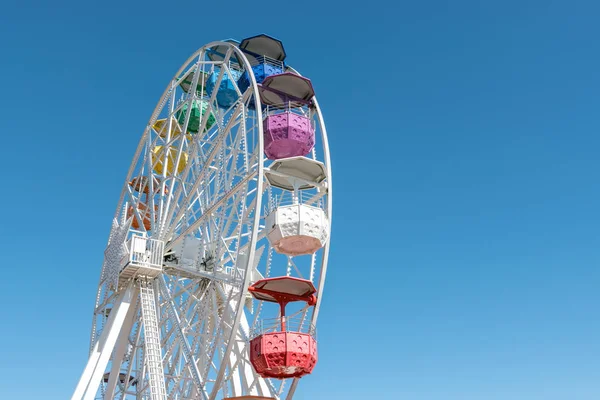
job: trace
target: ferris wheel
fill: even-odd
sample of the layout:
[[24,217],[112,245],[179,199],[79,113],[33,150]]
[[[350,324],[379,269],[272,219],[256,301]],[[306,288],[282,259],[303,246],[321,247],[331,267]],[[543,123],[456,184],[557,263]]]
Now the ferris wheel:
[[312,372],[317,360],[316,324],[326,276],[332,207],[330,159],[325,125],[311,82],[285,63],[284,44],[268,35],[259,35],[238,41],[228,40],[209,43],[193,54],[172,78],[146,126],[123,185],[105,253],[93,315],[89,358],[71,399],[291,399],[302,377]]

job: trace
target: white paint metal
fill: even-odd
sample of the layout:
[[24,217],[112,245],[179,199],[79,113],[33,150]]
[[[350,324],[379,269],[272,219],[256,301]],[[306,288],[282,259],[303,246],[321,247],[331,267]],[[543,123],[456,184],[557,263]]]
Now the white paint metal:
[[123,293],[118,298],[115,306],[110,315],[106,326],[93,348],[83,373],[71,399],[74,400],[86,400],[93,399],[97,391],[100,384],[100,380],[103,374],[117,339],[119,333],[129,309],[135,293],[133,283],[131,283]]
[[166,400],[166,390],[165,385],[164,370],[162,362],[162,355],[159,336],[160,334],[157,319],[154,293],[153,282],[145,278],[139,279],[140,291],[140,299],[142,319],[144,328],[145,358],[146,365],[148,369],[150,390],[151,398],[157,400]]
[[[250,69],[245,56],[232,43],[214,42],[197,51],[175,75],[155,109],[137,149],[118,203],[113,230],[98,290],[92,336],[94,347],[82,379],[89,383],[95,378],[96,390],[86,383],[83,391],[95,395],[107,365],[97,344],[108,339],[117,342],[108,383],[104,389],[105,398],[173,399],[200,398],[219,400],[227,394],[264,396],[290,399],[297,385],[284,382],[276,388],[270,382],[256,375],[250,364],[247,339],[250,328],[247,321],[258,321],[263,306],[248,296],[247,286],[257,279],[285,274],[287,266],[274,259],[268,235],[273,229],[264,218],[278,207],[285,207],[289,189],[286,185],[271,186],[265,172],[269,171],[272,182],[288,182],[294,190],[293,205],[308,207],[325,222],[317,224],[323,246],[321,263],[313,256],[295,256],[289,263],[298,274],[317,278],[315,284],[322,295],[327,260],[331,196],[330,163],[324,124],[318,106],[310,114],[319,124],[321,143],[311,156],[288,163],[272,163],[268,170],[263,155],[261,106],[250,109],[248,101],[259,99],[254,74],[250,73],[252,85],[245,93],[238,92],[238,101],[228,110],[215,106],[215,91],[205,99],[209,102],[208,111],[202,117],[199,132],[193,135],[175,134],[170,123],[165,135],[160,136],[152,127],[158,117],[171,119],[195,97],[177,93],[178,77],[198,71],[210,72],[218,65],[217,85],[225,76],[230,77],[230,58],[234,56],[242,67]],[[153,172],[151,150],[156,144],[174,149],[174,166],[187,155],[188,162],[182,171],[169,174],[165,167],[160,175]],[[126,322],[114,323],[120,313],[115,306],[136,280],[142,281],[140,313],[133,306],[124,318]],[[137,207],[146,201],[151,211],[152,230],[137,232],[129,227],[133,217],[127,218],[127,210],[131,206],[135,217],[140,217]],[[157,194],[144,197],[127,184],[135,176],[151,177],[149,192]],[[136,388],[124,388],[116,383],[121,370],[138,381]],[[204,54],[216,46],[226,50],[222,61],[207,61]],[[179,126],[185,133],[191,116],[189,106]],[[215,115],[215,128],[204,132],[209,112]],[[192,87],[206,84],[194,73]],[[316,321],[318,305],[313,314],[302,316]],[[262,202],[273,206],[263,211]],[[152,292],[157,277],[159,290]],[[305,213],[299,208],[300,224]],[[297,224],[298,232],[309,232]],[[167,166],[167,152],[161,162]],[[294,167],[302,173],[294,175]]]

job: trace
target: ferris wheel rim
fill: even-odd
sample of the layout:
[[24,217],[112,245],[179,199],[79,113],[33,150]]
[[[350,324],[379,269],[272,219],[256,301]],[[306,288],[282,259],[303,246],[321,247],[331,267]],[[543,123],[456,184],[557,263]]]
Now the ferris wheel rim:
[[[258,237],[260,230],[261,211],[265,176],[265,159],[264,150],[263,127],[261,123],[257,123],[258,137],[258,164],[255,178],[256,178],[257,191],[255,210],[252,223],[252,234],[247,246],[248,256],[244,268],[245,272],[243,285],[240,289],[240,300],[236,307],[234,323],[230,330],[227,340],[227,348],[223,360],[230,354],[235,342],[235,337],[240,327],[240,321],[244,314],[244,305],[243,296],[248,293],[248,287],[252,278],[252,271],[258,243],[262,239]],[[126,176],[125,182],[118,201],[115,216],[117,218],[123,206],[127,188],[127,183],[132,177],[136,167],[135,162],[144,150],[146,139],[152,125],[157,119],[168,98],[169,93],[173,90],[178,77],[183,71],[209,48],[217,46],[225,46],[233,51],[239,61],[243,63],[251,81],[252,94],[256,101],[260,103],[260,96],[255,76],[248,59],[240,49],[231,43],[223,41],[215,41],[207,44],[198,49],[185,61],[171,80],[159,100],[145,128]],[[324,120],[315,95],[314,104],[320,128],[320,132],[327,174],[327,204],[326,208],[329,221],[329,237],[331,229],[332,198],[331,191],[331,165],[328,140]],[[323,247],[321,267],[319,277],[317,301],[312,314],[311,323],[316,323],[325,281],[329,252],[330,241],[328,240]],[[224,361],[219,368],[219,376],[215,381],[208,399],[214,399],[220,391],[219,387],[227,365]],[[262,122],[262,108],[256,106],[257,120]],[[294,378],[292,384],[295,391],[299,378]],[[291,390],[286,397],[290,400],[293,395]],[[301,75],[288,65],[288,69],[301,76]],[[163,270],[160,276],[164,277],[167,273]]]

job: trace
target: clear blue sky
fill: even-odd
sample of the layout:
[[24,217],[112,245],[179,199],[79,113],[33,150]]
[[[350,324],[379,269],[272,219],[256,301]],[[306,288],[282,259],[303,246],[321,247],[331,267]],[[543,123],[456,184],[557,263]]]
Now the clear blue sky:
[[0,7],[0,131],[2,135],[3,194],[0,198],[1,268],[0,399],[66,399],[70,396],[86,360],[94,294],[116,201],[139,136],[168,80],[195,49],[210,41],[268,33],[284,41],[291,65],[312,79],[328,125],[334,172],[334,214],[331,260],[319,326],[320,359],[313,375],[303,380],[297,399],[514,400],[590,400],[600,398],[600,282],[599,225],[600,69],[598,1],[438,1],[402,2],[375,0],[363,2],[197,2],[101,1],[39,2],[7,0]]

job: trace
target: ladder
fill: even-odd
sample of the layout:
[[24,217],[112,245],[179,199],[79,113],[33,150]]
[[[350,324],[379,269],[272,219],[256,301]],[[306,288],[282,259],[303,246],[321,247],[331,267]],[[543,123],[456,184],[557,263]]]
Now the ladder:
[[154,292],[152,281],[145,278],[140,278],[139,282],[140,286],[140,294],[142,318],[144,328],[145,346],[145,359],[148,372],[151,397],[152,400],[166,400],[166,393],[164,373],[159,335],[159,328],[158,326]]

